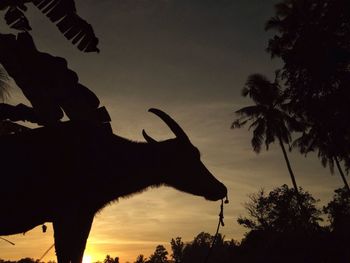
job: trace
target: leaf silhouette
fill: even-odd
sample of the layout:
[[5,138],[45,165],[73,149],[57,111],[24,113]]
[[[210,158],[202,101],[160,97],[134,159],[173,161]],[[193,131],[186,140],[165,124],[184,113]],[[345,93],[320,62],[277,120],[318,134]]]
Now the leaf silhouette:
[[77,45],[78,49],[85,52],[99,52],[99,49],[97,48],[98,40],[94,33],[92,26],[83,19],[77,15],[76,10],[75,4],[74,0],[33,0],[32,3],[44,14],[50,19],[50,21],[56,24],[58,28],[68,40],[71,40],[74,45]]
[[83,19],[77,14],[74,0],[17,0],[13,1],[9,0],[2,0],[0,3],[0,10],[6,10],[5,17],[6,23],[12,28],[21,31],[30,31],[31,29],[29,22],[24,13],[27,9],[26,4],[31,3],[50,19],[58,28],[62,34],[82,51],[85,52],[99,52],[97,46],[99,41],[94,32],[92,26]]
[[8,25],[12,28],[18,30],[24,31],[28,31],[31,30],[28,19],[25,16],[21,9],[17,6],[10,6],[5,15],[5,20],[7,24]]

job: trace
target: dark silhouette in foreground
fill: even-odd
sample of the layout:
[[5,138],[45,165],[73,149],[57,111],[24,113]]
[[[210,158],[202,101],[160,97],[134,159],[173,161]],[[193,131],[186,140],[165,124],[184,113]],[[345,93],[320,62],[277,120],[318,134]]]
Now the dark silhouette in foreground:
[[[293,189],[284,185],[274,189],[269,193],[261,190],[251,195],[245,206],[247,214],[238,218],[238,223],[246,227],[247,231],[242,241],[228,240],[221,233],[216,237],[202,231],[191,242],[183,242],[181,236],[170,240],[171,252],[166,251],[165,247],[161,245],[155,247],[154,253],[147,257],[141,254],[137,256],[133,263],[203,263],[214,240],[216,241],[209,258],[208,263],[268,263],[272,262],[303,263],[339,263],[350,262],[350,253],[348,247],[350,240],[350,196],[345,188],[337,189],[332,200],[322,210],[317,207],[317,200],[309,193],[300,188],[300,196],[306,209],[305,217],[301,218],[301,212]],[[95,263],[115,263],[115,258],[107,255],[105,259]],[[328,215],[329,221],[326,225],[319,225],[321,215]],[[21,259],[18,263],[35,263],[35,260]],[[12,261],[4,261],[0,259],[0,263],[16,263]],[[120,262],[124,262],[122,258]]]
[[104,108],[99,108],[100,102],[98,98],[93,92],[83,85],[79,83],[79,79],[77,74],[67,66],[67,61],[63,58],[50,55],[50,54],[38,51],[32,38],[29,33],[21,33],[17,36],[10,34],[0,34],[0,62],[22,91],[25,96],[30,102],[33,107],[30,107],[20,104],[16,106],[0,103],[0,120],[23,121],[28,121],[46,126],[54,124],[60,121],[64,117],[63,110],[70,120],[81,120],[94,122],[98,123],[109,122],[110,118],[107,112]]
[[77,12],[74,0],[18,0],[14,1],[10,0],[2,0],[0,3],[0,10],[5,12],[4,18],[7,24],[10,28],[24,32],[27,32],[31,30],[30,22],[25,15],[27,8],[27,4],[31,3],[39,10],[49,18],[52,23],[54,23],[67,40],[71,40],[72,44],[77,46],[80,51],[87,52],[98,52],[99,50],[97,47],[99,39],[95,35],[92,26],[78,15]]
[[227,194],[227,188],[211,174],[200,160],[200,154],[197,148],[192,145],[187,135],[173,119],[160,110],[153,109],[149,110],[158,116],[166,123],[176,136],[176,138],[158,142],[142,131],[147,143],[133,142],[111,133],[108,125],[95,125],[85,122],[74,121],[22,132],[14,135],[8,135],[0,137],[2,168],[1,184],[5,187],[0,188],[0,210],[3,214],[0,218],[0,236],[26,232],[38,225],[48,222],[53,222],[56,253],[59,263],[80,263],[95,213],[118,198],[127,196],[143,191],[149,187],[167,185],[182,191],[214,201],[224,198]]

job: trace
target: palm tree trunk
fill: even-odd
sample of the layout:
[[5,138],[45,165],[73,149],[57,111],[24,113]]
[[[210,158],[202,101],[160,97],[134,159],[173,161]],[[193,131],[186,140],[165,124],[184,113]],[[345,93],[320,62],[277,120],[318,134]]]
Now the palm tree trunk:
[[295,177],[293,172],[288,158],[287,153],[285,149],[284,144],[281,138],[282,137],[278,137],[280,145],[282,149],[283,155],[286,162],[287,166],[292,182],[294,188],[297,194],[299,194],[298,188],[296,182]]
[[350,190],[349,185],[347,181],[340,165],[338,158],[335,155],[334,160],[337,166],[339,172],[346,188],[349,193],[350,193]]
[[[300,210],[300,216],[302,220],[301,223],[304,224],[304,222],[307,226],[308,222],[308,216],[306,212],[306,210],[303,204],[298,188],[295,177],[293,172],[288,158],[287,153],[285,149],[284,144],[281,138],[282,137],[278,137],[279,141],[283,154],[285,160],[287,165],[288,171],[289,171],[293,186],[293,187],[295,190],[295,192],[297,200]],[[305,230],[308,231],[308,229],[306,226]]]

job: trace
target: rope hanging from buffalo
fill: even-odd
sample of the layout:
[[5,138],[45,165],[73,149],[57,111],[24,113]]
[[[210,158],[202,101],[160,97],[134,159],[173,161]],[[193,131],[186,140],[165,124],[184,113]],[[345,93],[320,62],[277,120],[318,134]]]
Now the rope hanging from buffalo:
[[207,263],[210,257],[215,245],[217,238],[219,234],[220,226],[224,227],[224,210],[223,212],[224,207],[224,203],[226,204],[230,203],[229,202],[227,195],[225,201],[222,199],[221,201],[219,217],[218,223],[216,231],[214,238],[210,247],[207,255],[204,261],[204,263]]
[[49,253],[52,248],[54,248],[55,244],[52,244],[44,253],[39,260],[40,263],[44,257]]

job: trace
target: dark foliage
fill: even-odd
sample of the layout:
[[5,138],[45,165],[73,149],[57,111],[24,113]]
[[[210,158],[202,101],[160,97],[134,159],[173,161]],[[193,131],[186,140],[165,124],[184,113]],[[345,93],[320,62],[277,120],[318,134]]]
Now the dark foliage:
[[103,263],[119,263],[119,258],[117,257],[114,258],[109,255],[106,255],[105,260],[104,258]]
[[337,262],[345,262],[350,260],[350,252],[348,248],[348,244],[350,243],[350,195],[346,188],[335,189],[335,193],[332,201],[328,203],[328,206],[324,207],[324,211],[328,216],[330,222],[330,226],[332,247],[332,257],[338,260]]
[[[251,199],[246,206],[248,213],[248,218],[239,218],[238,222],[246,227],[250,230],[242,241],[238,253],[239,262],[330,262],[346,262],[350,260],[350,257],[344,248],[349,241],[349,234],[345,234],[341,237],[334,234],[333,223],[331,223],[331,227],[322,227],[318,224],[321,220],[321,210],[316,207],[317,201],[307,192],[300,189],[300,197],[303,201],[304,213],[302,213],[293,193],[294,189],[289,189],[285,185],[275,189],[268,194],[261,191],[251,196]],[[324,210],[330,214],[331,219],[333,214],[337,214],[339,220],[344,223],[340,226],[342,234],[349,226],[349,214],[346,212],[342,213],[348,205],[349,199],[345,199],[342,195],[347,193],[343,190],[336,190],[336,194],[333,199]]]
[[[193,241],[187,244],[184,249],[182,262],[187,263],[205,262],[212,244],[215,237],[207,233],[202,232],[195,237]],[[220,233],[216,239],[215,245],[212,250],[208,259],[207,263],[220,263],[229,262],[230,258],[231,248],[235,247],[236,244],[233,240],[229,241],[224,241],[224,237]]]
[[184,244],[184,243],[181,239],[181,237],[176,237],[176,239],[172,239],[170,243],[171,245],[172,252],[171,256],[175,263],[180,263],[183,256]]
[[[317,152],[323,166],[329,166],[332,173],[336,166],[347,190],[350,194],[350,188],[342,168],[344,164],[347,172],[350,168],[350,121],[348,117],[350,113],[350,11],[350,2],[345,0],[334,1],[330,0],[321,1],[315,0],[281,0],[276,6],[275,16],[266,22],[266,30],[272,30],[276,33],[269,41],[267,51],[274,57],[280,58],[283,63],[282,68],[276,71],[276,77],[274,82],[270,82],[267,78],[259,74],[250,75],[243,91],[244,96],[250,95],[256,105],[243,108],[236,112],[241,116],[233,123],[232,128],[240,127],[251,121],[250,128],[254,128],[252,144],[255,151],[259,152],[263,141],[267,146],[277,138],[284,143],[290,143],[292,131],[302,132],[301,136],[292,145],[299,148],[300,152],[306,155],[310,152]],[[284,146],[281,144],[294,187],[297,191],[296,183],[285,153]],[[290,122],[298,125],[289,126]]]
[[146,263],[147,261],[145,260],[147,260],[141,253],[137,258],[135,262],[133,263]]
[[350,195],[345,188],[335,189],[335,193],[333,199],[325,208],[324,206],[324,211],[328,216],[331,223],[331,228],[333,232],[346,233],[350,235]]
[[148,263],[166,263],[168,262],[168,258],[167,257],[168,253],[166,249],[163,245],[158,245],[155,250],[153,254],[152,254],[147,262]]
[[[7,119],[14,121],[23,120],[45,125],[59,122],[63,115],[62,108],[70,120],[85,120],[94,118],[100,122],[99,108],[99,100],[93,92],[79,82],[78,75],[67,67],[67,62],[64,58],[53,56],[49,54],[41,52],[36,48],[34,41],[30,34],[26,33],[20,33],[16,36],[11,34],[0,34],[0,62],[10,76],[15,80],[17,85],[22,91],[25,96],[31,103],[32,107],[22,105],[12,106],[0,103],[0,120]],[[0,82],[0,90],[6,90],[6,81]],[[7,76],[0,73],[0,80],[6,80]],[[102,122],[110,120],[109,116],[106,116]]]
[[267,22],[266,29],[276,31],[275,35],[270,39],[267,50],[272,56],[281,58],[284,64],[280,72],[290,101],[288,109],[305,122],[308,126],[298,144],[302,152],[306,153],[317,149],[323,164],[329,163],[331,170],[336,157],[340,161],[344,161],[348,169],[350,164],[349,152],[350,136],[350,122],[348,117],[350,112],[350,44],[350,2],[345,0],[334,1],[330,0],[321,1],[315,0],[284,0],[276,5],[276,15]]
[[4,260],[0,259],[0,263],[39,263],[38,261],[31,258],[30,258],[26,257],[28,258],[23,258],[17,261]]
[[[250,195],[250,201],[246,203],[245,207],[248,212],[248,217],[239,217],[238,223],[251,230],[258,231],[286,232],[303,231],[311,232],[320,229],[319,222],[323,220],[320,218],[321,212],[316,206],[317,201],[307,192],[305,192],[301,187],[299,190],[299,200],[298,199],[295,193],[294,189],[288,188],[287,184],[277,188],[276,188],[267,195],[265,194],[264,190],[260,190],[257,194]],[[301,207],[298,203],[300,199],[301,203]]]
[[25,11],[27,10],[27,4],[31,3],[50,19],[51,22],[55,23],[62,34],[75,45],[77,45],[78,49],[85,52],[95,52],[100,50],[97,47],[98,39],[95,35],[92,26],[79,16],[76,9],[74,0],[15,0],[17,1],[9,0],[2,0],[0,4],[0,10],[6,10],[5,17],[4,17],[7,24],[12,28],[21,31],[30,31],[31,29],[29,21],[25,15]]

